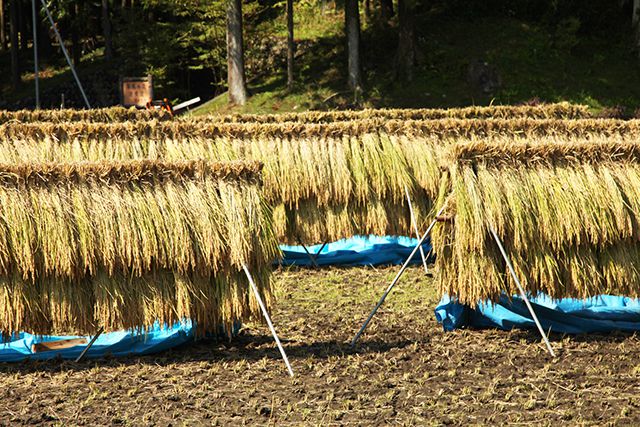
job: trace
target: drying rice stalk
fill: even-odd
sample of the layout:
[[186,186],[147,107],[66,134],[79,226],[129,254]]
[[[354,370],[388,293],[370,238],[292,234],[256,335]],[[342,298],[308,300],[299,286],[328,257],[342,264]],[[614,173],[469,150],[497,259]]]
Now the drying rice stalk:
[[173,117],[165,110],[140,110],[135,108],[113,107],[88,110],[67,109],[53,110],[36,110],[0,111],[0,124],[9,123],[26,123],[49,122],[54,123],[77,122],[102,122],[111,123],[127,121],[169,120]]
[[637,137],[640,133],[640,120],[594,119],[568,120],[544,119],[493,119],[485,120],[463,119],[421,120],[387,120],[371,119],[325,124],[309,124],[292,122],[259,124],[253,123],[210,123],[194,121],[186,122],[179,121],[163,122],[153,120],[146,122],[103,123],[75,122],[62,124],[54,123],[17,123],[0,125],[0,140],[16,139],[51,140],[65,142],[72,141],[77,138],[124,140],[169,139],[182,140],[194,138],[208,139],[225,138],[236,140],[265,139],[282,139],[320,141],[325,138],[349,138],[367,134],[376,134],[412,138],[490,138],[505,136],[520,140],[537,137],[575,138],[596,136],[619,137]]
[[270,292],[268,277],[269,265],[277,254],[277,243],[274,237],[269,212],[260,196],[260,164],[255,162],[214,163],[202,161],[163,162],[156,161],[0,164],[0,330],[6,335],[22,330],[43,333],[56,331],[91,333],[102,326],[107,330],[148,327],[156,321],[169,324],[188,317],[196,322],[200,333],[222,329],[230,333],[234,322],[259,313],[241,269],[244,262],[256,273],[261,291],[269,300]]
[[63,126],[57,125],[21,125],[9,126],[4,138],[0,138],[0,161],[15,163],[34,161],[56,162],[143,159],[173,160],[200,159],[215,161],[254,159],[265,163],[264,192],[266,200],[275,207],[275,228],[281,241],[294,242],[301,238],[308,242],[335,239],[362,233],[384,234],[390,232],[404,234],[412,232],[404,192],[405,187],[411,191],[419,215],[425,215],[430,205],[422,189],[416,186],[397,137],[375,132],[371,133],[316,138],[274,137],[257,135],[240,140],[222,135],[209,138],[195,131],[196,127],[191,126],[192,132],[181,132],[183,125],[175,125],[177,129],[163,133],[158,130],[172,128],[163,123],[143,124],[98,125],[92,124]]
[[0,162],[152,159],[169,160],[200,159],[218,161],[253,159],[265,162],[264,185],[265,198],[275,208],[275,228],[281,241],[294,242],[301,238],[308,242],[336,239],[360,233],[388,233],[413,234],[403,193],[406,185],[417,206],[419,221],[423,221],[439,191],[441,171],[449,163],[443,159],[450,145],[481,140],[489,141],[498,146],[508,141],[544,143],[573,140],[598,141],[626,141],[635,139],[640,132],[639,121],[599,120],[448,120],[392,122],[383,123],[373,120],[323,125],[307,125],[296,123],[272,124],[230,124],[210,125],[199,123],[136,122],[116,124],[74,123],[65,125],[53,124],[21,124],[0,126]]
[[[199,121],[217,123],[281,123],[285,122],[320,123],[369,119],[400,120],[423,120],[452,118],[459,119],[502,119],[521,118],[544,119],[581,119],[591,117],[587,106],[567,103],[554,103],[530,106],[498,106],[454,108],[448,109],[371,109],[348,111],[313,111],[298,113],[264,114],[265,115],[251,114],[212,115],[187,117],[182,121]],[[61,123],[82,121],[111,123],[129,121],[170,120],[172,116],[163,110],[141,110],[134,108],[111,107],[87,110],[68,109],[52,110],[34,110],[0,111],[0,124],[10,122],[32,123],[41,122]]]
[[388,120],[424,120],[454,118],[459,119],[506,119],[521,118],[544,119],[581,119],[591,117],[587,106],[571,104],[566,102],[528,106],[493,106],[481,107],[475,106],[462,108],[440,109],[372,109],[344,111],[312,111],[296,113],[261,114],[207,115],[186,119],[216,123],[278,123],[289,122],[312,123],[331,123],[341,121],[361,120],[374,118]]
[[447,204],[446,216],[452,216],[454,221],[446,223],[434,232],[433,241],[438,257],[440,291],[456,296],[464,303],[475,304],[479,301],[498,298],[502,291],[512,294],[518,292],[488,231],[493,227],[508,248],[518,275],[527,292],[544,292],[554,297],[573,297],[582,298],[605,293],[615,293],[636,297],[640,295],[640,145],[633,143],[600,142],[487,144],[479,142],[451,146],[451,164],[439,202]]
[[324,138],[342,138],[374,133],[396,136],[446,138],[492,137],[506,135],[521,139],[539,136],[582,137],[591,135],[612,136],[636,136],[640,134],[640,120],[594,119],[569,120],[520,118],[507,120],[503,119],[476,120],[472,119],[410,120],[384,120],[383,119],[356,120],[324,124],[311,124],[291,122],[279,123],[212,123],[193,121],[138,121],[119,123],[103,123],[75,122],[62,124],[54,123],[17,123],[0,125],[0,139],[27,138],[41,140],[49,138],[59,141],[68,141],[80,136],[98,139],[148,139],[227,138],[241,140],[267,138],[275,138],[320,140]]

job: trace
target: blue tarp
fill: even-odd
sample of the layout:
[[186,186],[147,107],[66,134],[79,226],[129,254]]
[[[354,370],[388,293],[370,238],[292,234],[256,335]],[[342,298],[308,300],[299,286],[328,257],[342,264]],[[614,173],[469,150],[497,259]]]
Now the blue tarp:
[[[543,295],[530,299],[544,329],[562,333],[576,333],[605,332],[614,330],[631,331],[640,331],[640,300],[623,297],[605,295],[585,300],[569,299],[555,300]],[[402,264],[417,244],[417,238],[373,236],[358,236],[327,244],[316,258],[317,264],[323,266],[331,265],[350,266]],[[492,327],[506,329],[535,327],[524,302],[516,295],[510,300],[504,295],[497,304],[483,303],[474,309],[444,297],[435,309],[436,318],[447,331],[467,326],[481,328]],[[115,356],[142,355],[165,351],[169,349],[192,341],[194,337],[194,326],[187,321],[169,328],[161,328],[157,325],[146,334],[124,331],[102,334],[87,353],[87,358],[99,358],[109,354]],[[61,350],[35,353],[31,352],[31,345],[38,342],[77,338],[77,336],[36,336],[26,333],[22,333],[13,340],[5,344],[0,344],[0,362],[14,362],[29,358],[43,360],[58,358],[75,359],[86,345]],[[289,246],[281,245],[284,254],[283,265],[312,266],[311,261],[301,246]],[[322,245],[314,245],[307,248],[315,255]],[[431,246],[428,240],[423,246],[425,254],[429,253]],[[419,251],[411,262],[418,264],[421,260]],[[238,332],[240,324],[234,332]]]
[[[410,254],[417,243],[417,239],[407,237],[389,236],[382,237],[372,235],[368,236],[357,236],[326,244],[316,259],[318,266],[350,266],[387,265],[402,264]],[[302,246],[294,246],[280,245],[284,255],[281,263],[282,265],[313,266],[312,262]],[[313,256],[323,245],[314,245],[306,247]],[[431,246],[428,240],[423,245],[425,256],[429,253]],[[413,263],[421,263],[421,256],[418,251],[412,260]]]
[[[379,237],[375,236],[363,237],[358,236],[325,245],[315,261],[320,265],[336,265],[349,266],[395,264],[403,263],[417,243],[416,239],[404,237]],[[100,358],[108,354],[114,356],[143,355],[161,352],[192,341],[194,336],[194,328],[189,321],[169,327],[161,328],[157,325],[145,334],[136,333],[131,331],[123,331],[101,334],[86,354],[86,358]],[[34,343],[76,338],[83,338],[76,336],[37,336],[27,333],[20,333],[16,338],[4,344],[0,344],[0,362],[14,362],[26,359],[48,360],[57,358],[75,359],[87,345],[81,345],[68,349],[34,353],[31,348]],[[301,246],[281,246],[284,252],[283,265],[311,266],[311,262]],[[315,255],[322,245],[315,245],[307,248]],[[426,242],[423,247],[426,255],[432,246]],[[421,258],[419,254],[414,257],[413,262],[420,262]],[[234,334],[239,331],[241,325],[237,325]],[[91,337],[85,337],[88,343]]]
[[[193,340],[194,334],[194,328],[189,320],[171,327],[160,328],[158,324],[146,334],[129,331],[121,331],[101,334],[86,354],[86,358],[100,358],[108,354],[114,356],[143,355],[165,351]],[[0,345],[0,362],[17,362],[28,358],[36,360],[48,360],[58,358],[75,359],[87,345],[81,345],[66,349],[33,353],[31,349],[32,344],[51,341],[76,338],[84,338],[77,336],[38,336],[27,333],[21,333],[11,341]],[[92,338],[86,336],[87,342]]]
[[[100,358],[108,355],[116,357],[151,354],[165,351],[190,342],[194,340],[195,327],[189,319],[170,327],[166,326],[162,327],[157,323],[149,331],[120,331],[101,334],[94,343],[86,354],[85,358]],[[66,349],[33,353],[31,344],[78,338],[85,338],[88,343],[92,337],[88,336],[39,336],[22,332],[6,343],[0,343],[0,362],[15,362],[27,359],[42,360],[47,360],[59,358],[66,359],[76,359],[86,346],[85,344]],[[232,336],[237,335],[241,327],[241,322],[233,325]],[[221,328],[219,337],[227,337]],[[215,334],[207,337],[217,338]]]
[[[583,300],[568,298],[555,300],[545,295],[539,295],[534,298],[530,298],[533,308],[541,323],[544,330],[556,332],[573,334],[618,331],[640,331],[640,300],[621,296],[603,295]],[[467,326],[479,328],[497,328],[507,330],[515,328],[530,329],[536,327],[524,302],[520,297],[514,296],[510,299],[505,295],[496,303],[485,302],[480,304],[475,309],[461,304],[445,296],[434,310],[438,322],[448,331]]]

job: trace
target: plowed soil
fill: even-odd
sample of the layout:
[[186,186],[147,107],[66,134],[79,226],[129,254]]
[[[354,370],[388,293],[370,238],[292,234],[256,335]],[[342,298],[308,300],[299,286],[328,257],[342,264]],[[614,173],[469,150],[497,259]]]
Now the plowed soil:
[[275,272],[278,303],[271,313],[297,376],[290,380],[266,326],[259,323],[246,324],[238,338],[230,342],[203,341],[156,356],[125,359],[90,360],[78,364],[62,361],[0,365],[0,425],[42,424],[49,425],[323,425],[367,425],[518,424],[525,425],[594,424],[640,424],[640,340],[634,335],[625,334],[552,337],[558,358],[548,356],[536,332],[473,330],[444,333],[434,319],[433,310],[438,300],[432,283],[420,268],[411,268],[370,325],[355,351],[348,344],[397,270],[397,267],[384,269],[362,268],[354,269],[282,270]]

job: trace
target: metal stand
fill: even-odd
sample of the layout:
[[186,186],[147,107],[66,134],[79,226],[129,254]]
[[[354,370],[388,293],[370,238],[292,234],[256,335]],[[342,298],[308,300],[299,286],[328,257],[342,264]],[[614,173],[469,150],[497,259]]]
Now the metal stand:
[[46,4],[45,0],[41,0],[41,3],[44,8],[51,26],[55,33],[60,46],[74,77],[77,84],[81,93],[87,108],[91,108],[90,104],[80,81],[75,69],[66,49],[62,38],[59,33],[54,21]]
[[298,236],[297,240],[300,246],[302,246],[305,252],[311,261],[313,267],[315,268],[319,268],[319,265],[318,265],[316,260],[319,255],[328,243],[329,242],[325,241],[315,255],[311,253]]
[[286,365],[289,374],[292,378],[294,374],[289,362],[288,358],[280,341],[271,320],[265,305],[259,294],[257,287],[245,263],[242,266],[244,272],[248,279],[251,287],[269,327],[277,345],[283,359]]
[[81,353],[75,360],[76,364],[77,363],[83,360],[86,354],[91,347],[95,342],[99,336],[103,333],[104,329],[104,328],[101,327],[98,331],[93,337]]
[[[410,213],[410,219],[416,235],[416,238],[420,238],[419,230],[417,224],[416,217],[415,217],[409,192],[407,186],[404,187],[407,200]],[[420,251],[426,275],[429,274],[427,262],[427,258],[421,245],[420,247]]]
[[548,338],[539,321],[518,278],[503,246],[501,241],[493,228],[491,228],[491,232],[507,265],[512,277],[513,278],[526,305],[542,337],[551,356],[556,357]]
[[[362,334],[377,311],[384,302],[386,298],[393,288],[397,283],[412,259],[421,247],[421,246],[430,234],[437,221],[435,218],[430,224],[426,231],[402,266],[400,270],[382,296],[378,303],[368,317],[352,341],[350,346],[354,347]],[[435,216],[437,217],[441,215],[445,208],[444,205]]]

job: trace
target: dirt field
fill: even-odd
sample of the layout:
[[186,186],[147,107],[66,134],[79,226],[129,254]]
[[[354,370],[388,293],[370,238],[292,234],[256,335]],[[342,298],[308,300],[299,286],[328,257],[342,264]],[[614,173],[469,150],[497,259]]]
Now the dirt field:
[[358,269],[292,270],[275,272],[280,303],[272,314],[297,376],[290,380],[266,326],[259,324],[247,325],[238,339],[230,343],[204,342],[157,356],[131,359],[87,361],[78,365],[70,362],[29,363],[0,366],[0,425],[36,424],[71,425],[117,424],[126,425],[360,425],[523,424],[640,424],[640,339],[631,335],[572,337],[553,336],[560,357],[552,361],[535,333],[467,330],[444,334],[433,318],[436,294],[420,269],[412,268],[374,320],[355,351],[348,346],[351,339],[398,267],[386,269]]

